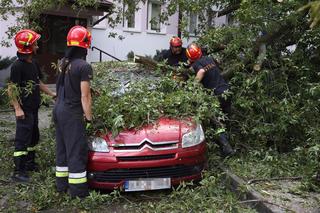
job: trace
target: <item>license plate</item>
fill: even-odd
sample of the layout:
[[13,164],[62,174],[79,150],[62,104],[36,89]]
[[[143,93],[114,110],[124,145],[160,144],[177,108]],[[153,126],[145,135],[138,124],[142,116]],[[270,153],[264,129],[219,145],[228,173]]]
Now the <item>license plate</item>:
[[125,191],[140,191],[153,190],[166,189],[171,188],[171,178],[144,178],[140,179],[130,180],[125,181],[124,186]]

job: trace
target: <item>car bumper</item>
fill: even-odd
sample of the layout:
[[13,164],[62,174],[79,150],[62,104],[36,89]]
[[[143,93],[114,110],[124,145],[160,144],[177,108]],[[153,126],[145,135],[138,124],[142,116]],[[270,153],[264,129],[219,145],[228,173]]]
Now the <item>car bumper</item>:
[[126,180],[134,180],[142,178],[159,178],[163,177],[171,179],[171,185],[173,186],[177,185],[183,181],[201,180],[201,175],[206,166],[206,144],[204,142],[196,146],[184,149],[180,148],[173,150],[158,151],[156,152],[146,149],[138,153],[113,153],[111,149],[110,153],[89,152],[88,171],[89,186],[93,188],[98,188],[111,190],[123,187]]

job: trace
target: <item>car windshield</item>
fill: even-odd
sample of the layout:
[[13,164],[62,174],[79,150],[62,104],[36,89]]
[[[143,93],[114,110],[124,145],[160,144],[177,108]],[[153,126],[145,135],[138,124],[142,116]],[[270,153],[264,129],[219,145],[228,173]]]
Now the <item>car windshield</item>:
[[115,96],[120,96],[130,90],[134,87],[133,85],[138,83],[142,84],[146,84],[150,90],[155,88],[157,83],[160,78],[159,73],[154,72],[156,71],[146,69],[146,68],[134,63],[127,63],[125,67],[122,63],[119,67],[107,69],[106,68],[105,72],[101,71],[97,73],[96,79],[94,81],[93,86],[98,89],[105,88],[112,88],[111,94]]

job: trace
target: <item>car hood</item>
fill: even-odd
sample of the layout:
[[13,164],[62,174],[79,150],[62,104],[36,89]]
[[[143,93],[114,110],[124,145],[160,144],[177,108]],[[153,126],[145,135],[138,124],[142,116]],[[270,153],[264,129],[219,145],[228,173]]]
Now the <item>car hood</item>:
[[106,135],[106,140],[114,146],[128,144],[140,144],[144,142],[144,141],[148,141],[153,143],[162,142],[173,142],[173,141],[177,142],[181,141],[182,135],[190,131],[196,127],[196,124],[190,119],[185,119],[181,120],[170,118],[161,118],[153,124],[147,125],[142,128],[138,130],[125,130],[121,132],[113,139],[111,134]]

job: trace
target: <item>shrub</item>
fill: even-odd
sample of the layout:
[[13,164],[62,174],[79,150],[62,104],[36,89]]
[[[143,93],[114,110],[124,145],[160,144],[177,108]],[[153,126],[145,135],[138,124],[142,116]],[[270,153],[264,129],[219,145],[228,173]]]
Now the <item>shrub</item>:
[[0,55],[0,70],[4,69],[10,66],[17,58],[18,57],[8,57],[2,58]]
[[128,52],[127,57],[128,61],[133,61],[134,59],[134,55],[135,55],[133,51],[129,51],[131,52]]

